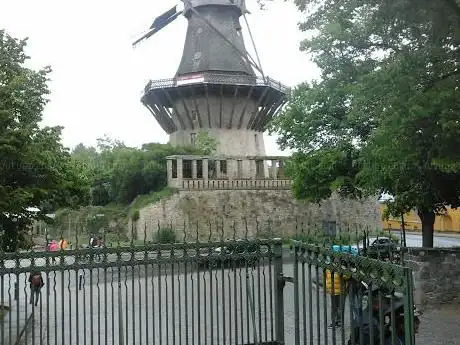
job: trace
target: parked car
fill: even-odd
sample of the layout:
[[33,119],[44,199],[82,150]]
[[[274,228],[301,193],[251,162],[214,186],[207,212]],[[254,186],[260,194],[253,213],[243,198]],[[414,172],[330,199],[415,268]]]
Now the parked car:
[[236,240],[236,242],[231,242],[224,246],[212,248],[210,251],[206,250],[201,253],[200,268],[208,269],[209,268],[222,268],[245,267],[247,263],[248,267],[254,267],[258,259],[253,257],[246,257],[248,255],[256,253],[260,250],[260,245],[251,241],[241,240]]
[[397,242],[390,238],[386,237],[379,237],[372,242],[368,247],[363,249],[363,254],[369,257],[377,259],[387,260],[393,258],[398,258],[399,256],[400,248]]

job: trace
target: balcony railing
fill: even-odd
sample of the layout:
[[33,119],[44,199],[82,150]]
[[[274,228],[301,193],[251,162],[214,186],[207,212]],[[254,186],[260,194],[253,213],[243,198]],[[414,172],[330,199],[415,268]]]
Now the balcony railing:
[[290,189],[291,185],[291,181],[286,179],[279,180],[263,179],[257,179],[253,180],[247,179],[235,179],[231,180],[225,179],[207,180],[203,180],[192,179],[188,180],[183,180],[182,183],[181,189],[188,190],[201,190],[206,189],[213,190],[211,189],[231,190],[233,189],[238,190],[242,190],[246,189],[250,190],[255,189]]
[[[236,75],[217,73],[208,72],[204,73],[197,73],[195,78],[187,79],[187,85],[204,83],[211,84],[232,84],[237,85],[260,86],[268,86],[286,94],[290,93],[290,88],[280,82],[268,77],[257,77],[241,75]],[[171,78],[169,79],[150,80],[144,90],[145,93],[151,90],[172,87],[178,86],[182,80],[179,78]]]

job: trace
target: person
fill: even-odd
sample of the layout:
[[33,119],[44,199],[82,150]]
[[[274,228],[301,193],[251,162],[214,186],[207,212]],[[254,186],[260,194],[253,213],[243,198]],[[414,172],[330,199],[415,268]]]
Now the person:
[[35,300],[35,306],[39,305],[38,304],[38,301],[41,294],[41,290],[44,285],[43,277],[42,276],[41,272],[37,271],[34,271],[30,273],[29,280],[31,292],[30,300],[30,304],[33,304]]
[[[57,240],[52,240],[49,246],[49,251],[50,251],[54,252],[58,250],[58,245],[56,241]],[[51,258],[53,265],[56,261],[56,260],[55,256],[52,256]]]
[[96,236],[93,234],[90,239],[89,243],[89,247],[92,248],[96,247],[98,246],[98,242]]
[[65,239],[61,239],[59,242],[59,245],[58,246],[60,250],[66,250],[67,248],[67,241]]
[[[337,327],[341,327],[344,319],[345,300],[347,295],[347,290],[348,288],[346,284],[350,277],[345,275],[341,277],[340,273],[336,272],[332,273],[330,270],[326,270],[325,274],[326,276],[326,292],[330,295],[331,307],[331,323],[328,328]],[[344,252],[348,253],[352,255],[357,255],[356,251],[350,246],[345,246],[333,245],[332,248],[333,252]],[[342,283],[344,284],[342,289]]]
[[346,294],[342,292],[342,279],[338,272],[331,272],[330,270],[326,270],[326,292],[330,295],[331,309],[331,322],[328,328],[337,327],[341,327],[343,319],[344,313],[344,309],[345,299],[341,297]]

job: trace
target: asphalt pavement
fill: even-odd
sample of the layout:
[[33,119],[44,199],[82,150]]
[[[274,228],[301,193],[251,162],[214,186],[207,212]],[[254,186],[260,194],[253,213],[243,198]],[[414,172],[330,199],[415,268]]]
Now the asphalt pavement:
[[[434,247],[444,247],[442,248],[451,247],[460,247],[460,234],[435,234],[434,239]],[[422,238],[421,234],[415,233],[407,233],[406,236],[407,247],[422,247]]]

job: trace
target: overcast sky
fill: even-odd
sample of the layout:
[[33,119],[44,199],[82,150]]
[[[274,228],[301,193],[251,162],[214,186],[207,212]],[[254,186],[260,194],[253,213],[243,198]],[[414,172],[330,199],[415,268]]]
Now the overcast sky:
[[[123,141],[129,146],[138,146],[147,142],[167,142],[168,138],[151,114],[140,102],[141,93],[148,80],[173,77],[179,65],[185,36],[187,21],[183,16],[133,50],[131,43],[148,28],[155,17],[177,4],[178,0],[132,0],[128,1],[88,0],[73,1],[51,0],[0,0],[0,28],[6,29],[9,34],[19,38],[29,37],[27,52],[31,57],[30,65],[36,69],[49,64],[53,70],[49,86],[51,90],[50,101],[44,113],[44,124],[64,126],[63,141],[66,146],[72,147],[81,142],[88,145],[94,145],[97,139],[105,134]],[[259,11],[254,0],[247,0],[247,7],[252,13],[248,18],[265,74],[290,86],[318,77],[318,70],[306,54],[299,51],[299,43],[305,35],[296,28],[302,16],[291,3],[285,3],[281,0],[270,3],[266,11]],[[266,136],[267,154],[281,154],[274,139]],[[253,54],[248,33],[242,19],[247,49]]]

